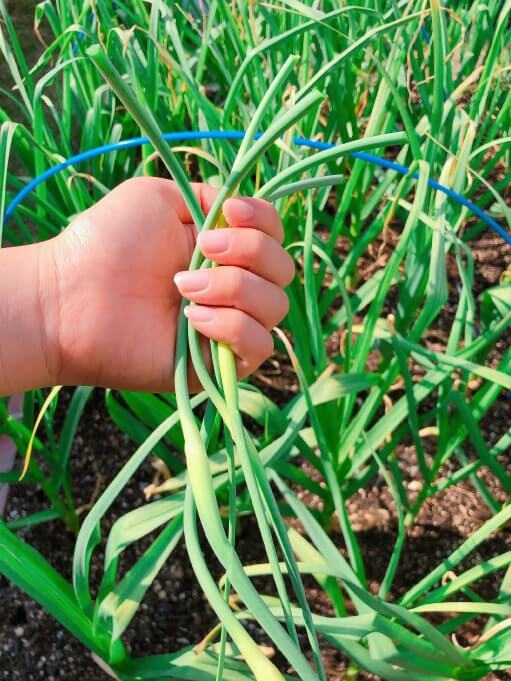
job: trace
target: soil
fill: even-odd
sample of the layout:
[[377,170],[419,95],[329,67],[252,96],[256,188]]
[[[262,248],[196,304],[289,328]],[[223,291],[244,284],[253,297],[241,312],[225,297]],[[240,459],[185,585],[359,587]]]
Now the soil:
[[[25,57],[27,64],[31,65],[35,63],[41,52],[43,46],[35,38],[33,29],[35,8],[37,3],[36,0],[6,0],[5,4],[9,13],[21,44],[22,44]],[[0,86],[10,91],[13,87],[13,83],[9,68],[7,63],[2,56],[0,60]],[[2,95],[2,106],[9,113],[19,116],[19,111],[6,97]]]

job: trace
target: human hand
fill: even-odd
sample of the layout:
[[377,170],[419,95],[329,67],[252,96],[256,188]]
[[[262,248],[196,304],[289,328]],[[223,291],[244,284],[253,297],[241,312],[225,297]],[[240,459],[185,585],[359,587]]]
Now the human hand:
[[[48,364],[57,368],[54,383],[86,384],[130,390],[163,391],[173,390],[174,357],[178,316],[182,296],[197,304],[187,308],[187,316],[194,327],[202,336],[229,344],[237,358],[238,373],[241,378],[254,371],[273,351],[270,329],[287,314],[288,301],[283,289],[294,277],[294,262],[282,247],[283,231],[278,213],[268,202],[249,198],[230,199],[224,205],[224,215],[230,227],[199,235],[199,244],[205,257],[224,266],[196,272],[187,272],[197,235],[190,214],[175,183],[165,179],[144,177],[127,180],[89,209],[75,218],[66,230],[46,244],[43,270],[46,274],[44,314],[48,348],[56,350]],[[206,214],[217,192],[206,184],[195,184],[193,188]],[[191,373],[190,388],[199,389],[197,379]]]

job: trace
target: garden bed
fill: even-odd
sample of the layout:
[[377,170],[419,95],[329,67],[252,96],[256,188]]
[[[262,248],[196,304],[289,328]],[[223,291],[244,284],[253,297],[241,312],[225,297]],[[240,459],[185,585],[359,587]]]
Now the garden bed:
[[[53,237],[78,210],[82,210],[132,174],[172,174],[190,202],[189,177],[222,184],[225,194],[288,189],[279,200],[287,244],[296,260],[298,275],[289,287],[291,308],[281,328],[294,349],[283,342],[252,378],[252,412],[236,402],[251,392],[243,385],[233,402],[207,387],[210,404],[190,418],[183,384],[178,399],[112,392],[64,389],[48,408],[25,484],[13,486],[5,520],[17,522],[42,510],[63,518],[10,532],[0,523],[6,546],[19,548],[0,554],[0,571],[31,592],[84,641],[86,647],[0,573],[0,680],[108,679],[89,650],[95,650],[127,680],[179,677],[178,666],[152,658],[198,644],[221,621],[228,644],[224,673],[221,644],[189,658],[186,679],[245,678],[251,669],[259,681],[282,677],[244,636],[273,649],[277,669],[311,681],[321,678],[311,652],[318,631],[327,681],[374,681],[381,677],[355,671],[347,656],[386,679],[427,681],[435,667],[438,679],[473,680],[507,665],[511,534],[509,522],[511,399],[507,398],[511,340],[511,298],[504,284],[511,276],[511,248],[493,231],[481,231],[490,213],[505,230],[510,226],[509,111],[509,11],[491,0],[483,13],[461,0],[446,9],[437,2],[377,3],[380,12],[329,2],[242,3],[219,0],[209,16],[201,4],[104,1],[92,4],[60,0],[39,6],[41,44],[34,39],[31,21],[36,2],[9,0],[15,29],[3,18],[15,55],[0,68],[0,86],[15,90],[2,108],[4,119],[20,120],[15,137],[3,137],[10,160],[4,190],[6,206],[25,181],[75,152],[149,132],[162,162],[146,147],[97,156],[46,181],[17,208],[3,235],[5,245]],[[178,477],[185,476],[185,448],[177,427],[156,445],[176,483],[159,502],[147,503],[143,491],[156,479],[151,457],[129,476],[124,490],[107,489],[108,505],[96,502],[139,445],[173,412],[190,444],[214,462],[213,473],[195,487],[192,458],[186,505]],[[160,135],[161,131],[245,130],[251,142],[240,155],[243,179],[236,179],[238,141],[206,140],[170,152]],[[6,416],[2,432],[15,433],[23,451],[46,392],[35,391],[27,395],[22,436]],[[223,423],[202,451],[191,431],[203,419],[212,418],[214,403]],[[451,186],[489,212],[482,218],[446,198],[430,179]],[[134,544],[119,543],[120,567],[103,571],[106,538],[120,519],[116,536]],[[318,148],[289,142],[294,135],[332,142],[336,156],[318,164]],[[228,572],[241,607],[227,608],[213,582]],[[235,554],[227,548],[221,522],[234,493]],[[69,467],[55,462],[65,424],[72,446]],[[370,163],[353,160],[342,146],[349,140],[350,149],[376,151]],[[157,559],[184,531],[193,564],[181,539],[162,567]],[[269,562],[261,577],[246,579],[241,566]],[[296,573],[302,574],[307,600],[316,617],[310,622]],[[468,581],[449,592],[438,587],[459,575]],[[417,174],[402,176],[389,162],[413,166]],[[231,436],[242,466],[228,465]],[[269,144],[264,154],[251,133],[258,129]],[[484,540],[471,549],[470,538],[484,525]],[[87,516],[78,541],[62,520],[76,528]],[[490,573],[483,577],[465,572],[480,564]],[[236,647],[248,652],[245,665],[235,661]],[[465,558],[444,562],[462,544]],[[207,566],[192,540],[197,530]],[[509,678],[505,671],[483,677],[492,681]],[[94,527],[100,525],[102,541],[95,550]],[[41,55],[46,57],[30,74],[27,68]],[[462,468],[463,482],[448,486]],[[45,600],[44,585],[57,584]],[[73,441],[72,416],[79,425]],[[139,604],[144,584],[152,584]],[[31,553],[18,537],[41,554]]]
[[[79,643],[49,615],[18,589],[0,576],[0,596],[4,608],[0,622],[0,679],[11,681],[64,680],[97,681],[108,678]],[[217,621],[197,582],[183,544],[172,555],[144,600],[124,639],[134,657],[169,652],[200,642]],[[408,535],[407,546],[394,585],[393,594],[398,597],[431,570],[489,517],[489,510],[469,484],[461,483],[429,499]],[[133,442],[112,423],[104,404],[103,391],[97,390],[86,408],[73,446],[72,471],[77,506],[85,511],[134,450]],[[396,537],[394,503],[381,477],[373,485],[349,500],[349,513],[360,543],[372,592],[376,593],[387,566]],[[72,558],[75,536],[57,520],[22,532],[25,540],[47,556],[51,564],[67,578],[71,578]],[[485,232],[472,244],[480,289],[495,284],[511,262],[511,250],[491,233]],[[254,377],[254,382],[266,388],[274,399],[297,391],[296,380],[292,367],[281,357],[268,361]],[[126,489],[105,526],[105,532],[119,515],[144,504],[143,490],[153,479],[155,469],[147,462]],[[40,510],[44,496],[33,488],[17,487],[11,491],[6,520],[14,520]],[[264,561],[264,551],[256,540],[257,529],[252,519],[241,524],[237,546],[244,563]],[[485,419],[484,433],[490,443],[511,424],[511,400],[501,397]],[[511,549],[511,530],[508,526],[474,553],[464,568]],[[337,650],[324,644],[324,655],[329,681],[345,681],[348,660]],[[307,580],[306,591],[313,612],[332,615],[331,606],[312,580]],[[417,474],[416,466],[404,447],[400,453],[400,466],[411,490]],[[481,622],[473,621],[458,638],[459,645],[471,645],[477,640]],[[481,596],[492,597],[499,584],[498,574],[479,583]],[[506,499],[493,478],[485,471],[485,480],[497,498]],[[487,681],[509,681],[511,674],[500,672],[487,675]],[[123,568],[144,550],[144,543],[128,555]],[[359,672],[358,681],[376,679],[371,675]],[[214,558],[209,550],[208,561],[214,565]],[[316,499],[309,497],[305,500],[313,506]],[[509,453],[504,464],[511,467]],[[223,574],[217,565],[216,576]],[[60,412],[65,412],[65,398]]]

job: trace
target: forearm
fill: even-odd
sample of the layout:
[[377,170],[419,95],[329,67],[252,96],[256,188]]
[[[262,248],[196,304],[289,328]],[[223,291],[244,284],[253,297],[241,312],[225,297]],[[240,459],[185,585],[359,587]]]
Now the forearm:
[[45,242],[40,244],[0,249],[0,326],[1,332],[0,355],[0,395],[6,395],[56,384],[59,374],[59,351],[52,339],[58,336],[51,331],[59,325],[58,312],[58,301],[54,299],[58,289],[55,285],[55,270],[52,264],[52,242]]

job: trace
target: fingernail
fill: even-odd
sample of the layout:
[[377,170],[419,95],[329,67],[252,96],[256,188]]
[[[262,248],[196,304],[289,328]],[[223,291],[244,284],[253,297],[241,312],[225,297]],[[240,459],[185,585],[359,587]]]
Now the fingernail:
[[211,253],[221,253],[226,251],[230,245],[231,237],[231,232],[227,229],[218,229],[220,230],[208,231],[199,234],[197,239],[198,243],[202,250],[206,250]]
[[191,321],[200,322],[207,322],[211,321],[215,318],[216,314],[216,310],[205,306],[193,305],[189,305],[184,309],[184,313],[187,318]]
[[209,286],[210,274],[207,270],[198,270],[196,271],[186,271],[177,273],[174,278],[175,283],[181,293],[191,293],[201,291]]
[[232,198],[225,202],[228,206],[228,211],[234,211],[235,213],[236,220],[243,222],[250,220],[253,217],[255,210],[252,202],[241,198]]

